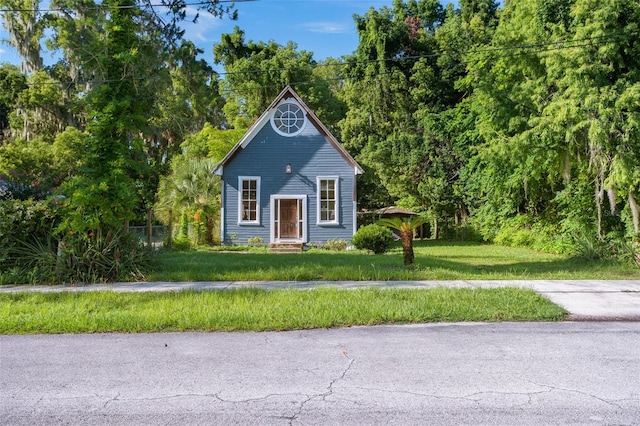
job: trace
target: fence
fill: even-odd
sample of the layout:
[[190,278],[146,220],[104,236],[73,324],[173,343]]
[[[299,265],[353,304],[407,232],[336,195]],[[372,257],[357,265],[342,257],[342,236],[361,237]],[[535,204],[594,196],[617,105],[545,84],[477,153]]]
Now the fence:
[[[157,225],[159,226],[151,226],[151,241],[152,247],[157,249],[163,246],[167,236],[168,230],[168,226]],[[147,226],[129,226],[129,232],[135,235],[142,241],[146,244],[148,240],[147,235]]]

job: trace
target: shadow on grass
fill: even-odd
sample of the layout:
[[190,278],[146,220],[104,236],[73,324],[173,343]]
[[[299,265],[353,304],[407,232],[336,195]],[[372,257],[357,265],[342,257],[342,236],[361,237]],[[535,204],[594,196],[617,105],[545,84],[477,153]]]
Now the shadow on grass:
[[158,269],[148,276],[148,280],[177,281],[249,281],[272,280],[293,281],[332,280],[441,280],[466,279],[627,279],[640,277],[640,270],[612,262],[588,262],[578,259],[536,252],[528,249],[512,248],[472,242],[417,241],[414,246],[416,257],[414,267],[408,268],[402,264],[402,250],[398,243],[388,254],[374,255],[359,251],[335,252],[315,250],[299,254],[274,254],[266,252],[227,253],[216,251],[165,252],[158,255]]

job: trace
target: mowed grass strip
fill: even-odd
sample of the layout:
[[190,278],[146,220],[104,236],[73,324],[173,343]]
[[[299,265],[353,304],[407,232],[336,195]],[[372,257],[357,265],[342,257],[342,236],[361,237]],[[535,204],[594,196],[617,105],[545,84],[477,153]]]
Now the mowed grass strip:
[[44,334],[121,332],[125,333],[195,331],[247,331],[292,330],[363,325],[474,321],[559,321],[565,317],[566,311],[531,290],[511,288],[485,289],[455,289],[442,287],[431,289],[394,289],[368,288],[351,290],[324,288],[303,291],[294,289],[268,290],[252,288],[223,291],[199,291],[120,293],[106,291],[86,292],[0,294],[0,334]]

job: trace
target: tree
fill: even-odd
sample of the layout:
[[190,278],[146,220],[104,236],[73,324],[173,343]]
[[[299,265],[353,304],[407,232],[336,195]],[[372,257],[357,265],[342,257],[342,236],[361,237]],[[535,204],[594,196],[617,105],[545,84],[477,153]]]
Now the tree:
[[608,2],[585,0],[549,0],[536,2],[511,2],[506,5],[492,42],[495,52],[470,56],[470,72],[467,80],[474,88],[474,107],[479,117],[479,129],[486,142],[474,160],[481,204],[475,213],[495,233],[495,223],[518,214],[527,215],[535,221],[546,221],[558,225],[558,233],[592,232],[601,240],[609,232],[622,233],[624,217],[619,215],[620,205],[617,195],[627,198],[632,222],[637,184],[633,165],[638,141],[637,113],[632,106],[638,99],[637,44],[638,0],[620,0]]
[[[213,128],[210,124],[205,124],[204,128],[196,134],[189,136],[181,145],[182,153],[174,158],[171,165],[171,173],[161,179],[155,209],[160,219],[167,224],[172,224],[174,211],[181,217],[184,225],[192,224],[196,227],[195,243],[200,243],[198,236],[202,236],[205,243],[211,245],[215,240],[214,231],[219,222],[221,185],[219,176],[213,174],[216,165],[241,137],[246,129],[221,130]],[[204,227],[203,232],[199,232],[199,227]]]
[[384,218],[377,221],[377,225],[385,226],[397,230],[399,233],[403,248],[403,260],[405,266],[411,266],[414,262],[413,240],[415,231],[428,220],[422,216],[411,216],[406,218],[401,218],[397,217],[391,218]]
[[479,142],[467,99],[472,91],[459,83],[467,75],[462,52],[471,46],[483,44],[489,39],[496,22],[497,3],[490,1],[466,1],[461,4],[463,10],[456,10],[450,4],[445,11],[437,1],[395,1],[392,8],[371,9],[366,15],[355,18],[360,41],[356,55],[348,61],[345,74],[350,78],[345,84],[342,96],[349,106],[346,118],[340,123],[344,145],[368,171],[360,182],[359,194],[365,194],[360,200],[361,206],[372,209],[394,200],[396,204],[432,213],[435,221],[433,230],[437,230],[438,220],[454,217],[457,223],[468,214],[460,176],[470,154],[470,148]]
[[46,25],[39,10],[39,1],[35,0],[0,0],[0,6],[3,10],[3,14],[4,25],[11,37],[9,43],[14,46],[23,59],[23,65],[27,71],[34,71],[39,70],[43,67],[43,62],[41,54],[41,40],[43,37]]
[[251,123],[259,117],[273,100],[287,85],[291,85],[300,95],[321,120],[331,127],[341,118],[344,109],[331,90],[331,82],[324,79],[322,73],[316,70],[317,64],[311,52],[299,51],[295,42],[290,42],[283,46],[272,41],[264,42],[245,41],[245,33],[237,25],[232,34],[222,34],[220,43],[214,45],[214,61],[224,66],[227,75],[222,83],[222,89],[226,94],[226,102],[224,109],[229,125],[233,126],[238,116]]
[[8,141],[11,134],[10,129],[10,115],[17,107],[20,94],[28,88],[25,76],[21,73],[19,68],[13,65],[7,64],[0,64],[0,145]]

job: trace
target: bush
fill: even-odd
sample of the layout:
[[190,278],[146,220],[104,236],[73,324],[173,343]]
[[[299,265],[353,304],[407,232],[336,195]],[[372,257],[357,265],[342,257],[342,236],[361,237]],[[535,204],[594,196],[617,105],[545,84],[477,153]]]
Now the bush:
[[172,250],[181,251],[187,251],[191,249],[192,249],[192,242],[188,237],[181,234],[173,239],[172,241],[172,245],[171,246]]
[[88,230],[78,231],[70,230],[63,235],[58,230],[60,226],[60,208],[55,199],[50,201],[14,200],[0,200],[0,284],[41,284],[101,282],[115,280],[143,279],[143,273],[150,265],[150,253],[134,235],[121,232],[109,232],[102,234]]
[[356,248],[371,251],[376,254],[384,254],[389,248],[393,241],[393,234],[388,228],[375,224],[371,224],[360,228],[352,238],[351,242]]
[[623,262],[628,263],[634,266],[640,267],[640,242],[632,240],[627,240],[623,238],[613,240],[612,245],[612,249],[618,259]]
[[328,250],[333,251],[344,251],[346,250],[348,245],[347,241],[339,239],[329,239],[323,247]]
[[594,234],[576,234],[574,237],[574,243],[575,257],[589,261],[601,260],[610,258],[612,254],[611,245],[604,241],[599,240]]
[[256,247],[262,246],[264,241],[262,237],[249,237],[247,241],[247,243],[249,246]]
[[8,269],[21,262],[21,258],[12,252],[14,248],[21,247],[34,241],[45,241],[54,239],[55,229],[60,221],[58,213],[59,208],[55,202],[43,201],[7,199],[9,200],[0,200],[0,270]]
[[10,249],[11,253],[21,260],[15,263],[12,275],[15,284],[60,284],[93,283],[120,280],[144,280],[144,272],[151,267],[151,253],[135,235],[119,232],[109,233],[105,235],[69,235],[59,242],[49,238],[22,243]]

